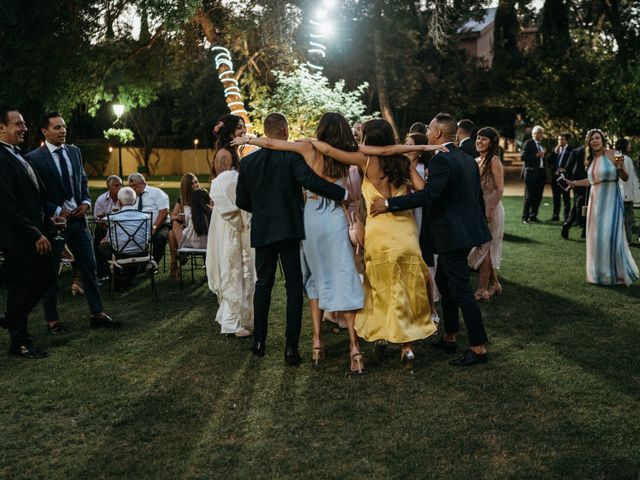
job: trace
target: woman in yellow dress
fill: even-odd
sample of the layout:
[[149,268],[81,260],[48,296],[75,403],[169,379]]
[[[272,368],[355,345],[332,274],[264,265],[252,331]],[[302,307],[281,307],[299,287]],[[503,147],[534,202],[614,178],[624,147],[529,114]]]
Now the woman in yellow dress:
[[[361,152],[345,152],[334,148],[323,142],[311,140],[315,147],[322,153],[347,164],[356,165],[363,171],[362,193],[366,201],[368,214],[365,231],[365,273],[364,278],[365,306],[356,313],[355,328],[359,336],[368,341],[384,340],[401,345],[401,362],[407,368],[412,368],[414,357],[412,346],[414,341],[426,338],[436,332],[437,328],[432,321],[426,287],[429,277],[429,269],[422,259],[416,222],[412,211],[373,217],[369,215],[369,206],[375,199],[408,194],[410,185],[415,191],[424,188],[424,181],[403,155],[389,155],[386,147],[394,144],[393,132],[389,123],[381,119],[366,121],[363,128],[365,151],[376,156],[368,156]],[[424,150],[447,150],[443,147],[427,145]],[[379,145],[379,150],[370,148]]]

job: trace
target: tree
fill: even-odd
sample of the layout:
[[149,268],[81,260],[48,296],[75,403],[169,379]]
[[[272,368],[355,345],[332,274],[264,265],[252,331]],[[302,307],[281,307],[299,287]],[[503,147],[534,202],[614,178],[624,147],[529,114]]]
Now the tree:
[[273,72],[276,79],[276,86],[270,90],[264,89],[259,96],[254,98],[252,117],[255,129],[261,133],[263,120],[267,114],[276,111],[283,113],[288,117],[290,135],[294,138],[313,136],[320,117],[324,112],[337,112],[342,114],[350,121],[362,120],[367,109],[361,99],[367,87],[365,82],[352,91],[345,91],[345,81],[337,81],[332,88],[327,78],[318,73],[311,73],[303,66],[299,66],[293,73],[278,71]]

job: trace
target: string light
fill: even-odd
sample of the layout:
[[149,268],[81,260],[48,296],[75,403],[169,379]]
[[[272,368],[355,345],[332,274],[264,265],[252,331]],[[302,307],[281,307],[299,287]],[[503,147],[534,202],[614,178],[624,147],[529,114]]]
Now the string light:
[[230,51],[226,48],[221,46],[214,46],[211,50],[217,53],[214,58],[216,68],[219,73],[218,77],[224,88],[224,95],[231,114],[243,117],[246,126],[249,130],[252,125],[248,120],[248,112],[244,107],[244,103],[238,81],[233,76],[235,73]]
[[321,7],[315,10],[312,17],[308,20],[313,30],[309,34],[309,47],[307,51],[311,57],[306,63],[307,68],[319,73],[323,71],[324,67],[319,64],[319,60],[325,59],[327,55],[327,47],[322,41],[333,33],[333,27],[331,23],[326,20],[329,14],[329,11],[336,7],[336,0],[324,0]]

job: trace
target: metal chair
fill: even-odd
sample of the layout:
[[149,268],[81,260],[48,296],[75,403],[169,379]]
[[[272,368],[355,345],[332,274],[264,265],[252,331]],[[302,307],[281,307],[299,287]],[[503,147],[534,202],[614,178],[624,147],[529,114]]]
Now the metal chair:
[[[109,262],[111,271],[110,292],[112,296],[115,282],[115,274],[117,269],[121,271],[127,266],[143,266],[150,279],[152,291],[156,299],[158,298],[155,282],[155,273],[157,265],[152,256],[152,248],[150,243],[151,233],[151,213],[124,210],[107,217],[108,227],[108,234],[112,255]],[[127,218],[131,211],[137,218]],[[140,214],[144,214],[144,218],[140,218]]]
[[[203,260],[203,268],[204,268],[206,256],[206,248],[202,249],[198,248],[184,247],[180,247],[177,251],[178,256],[183,255],[188,255],[188,262],[190,263],[191,277],[191,281],[194,282],[194,271],[196,264],[196,259],[200,256]],[[181,291],[183,287],[183,276],[182,271],[183,267],[182,262],[178,261],[179,269],[179,283]]]

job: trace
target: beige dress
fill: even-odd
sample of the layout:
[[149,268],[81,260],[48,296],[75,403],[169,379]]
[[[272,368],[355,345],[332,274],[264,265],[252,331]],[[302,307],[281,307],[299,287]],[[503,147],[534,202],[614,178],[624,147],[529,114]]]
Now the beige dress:
[[[494,211],[493,217],[488,224],[488,226],[492,236],[492,240],[478,247],[473,248],[468,257],[468,263],[471,268],[478,269],[488,253],[490,256],[493,268],[498,269],[500,268],[502,253],[502,243],[505,225],[505,213],[501,200],[497,205]],[[497,188],[494,178],[490,171],[488,178],[481,179],[481,186],[485,205],[489,204],[497,193]]]

